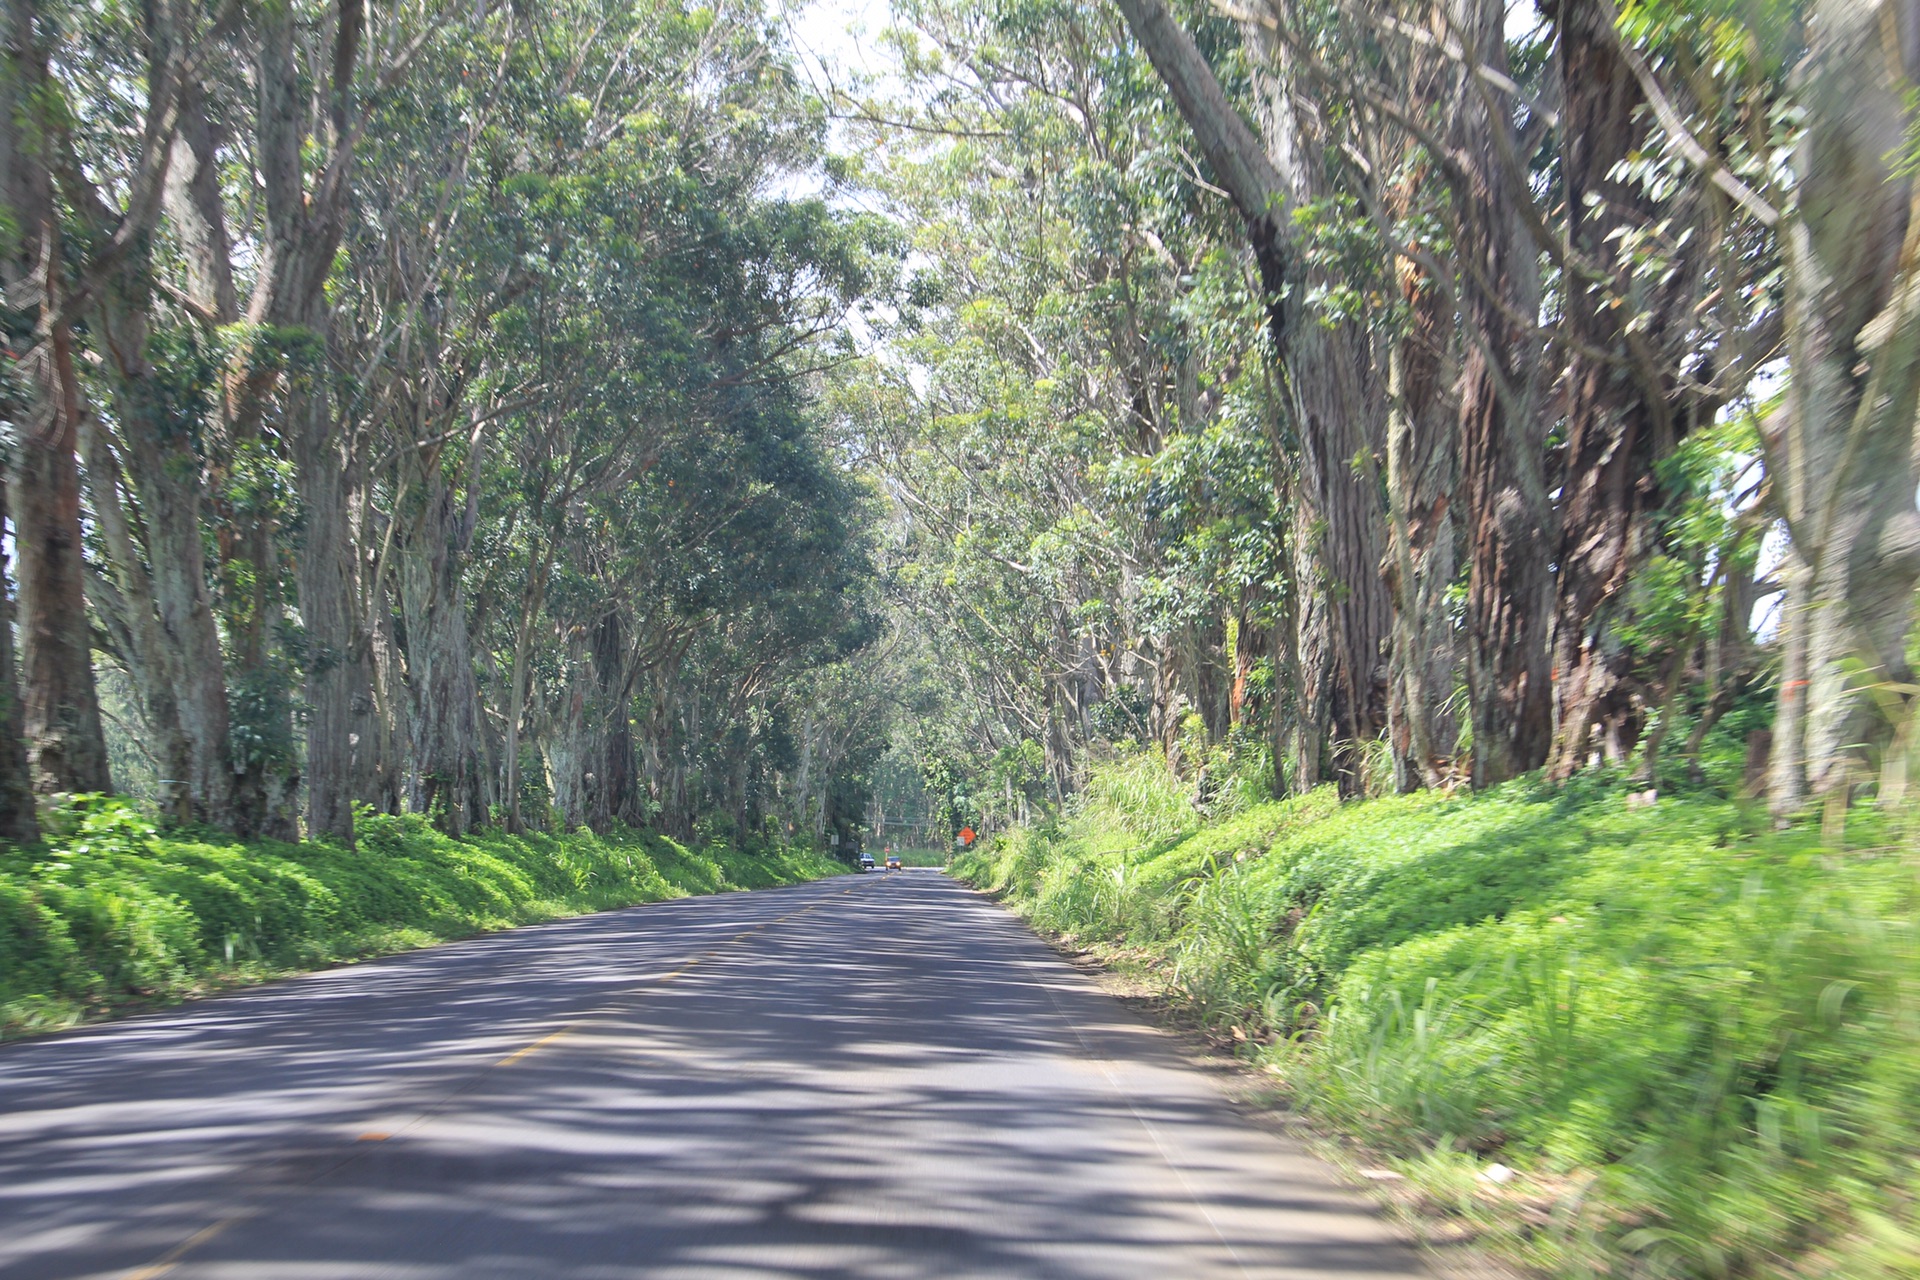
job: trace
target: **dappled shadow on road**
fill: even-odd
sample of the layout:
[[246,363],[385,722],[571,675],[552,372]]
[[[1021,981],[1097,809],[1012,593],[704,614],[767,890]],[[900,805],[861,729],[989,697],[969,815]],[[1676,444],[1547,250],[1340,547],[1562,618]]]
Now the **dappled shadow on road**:
[[[79,1275],[147,1260],[209,1223],[226,1225],[183,1257],[176,1277],[948,1277],[1394,1276],[1416,1274],[1368,1213],[1266,1135],[1236,1126],[1215,1094],[1147,1032],[990,905],[932,874],[913,874],[683,906],[680,916],[612,916],[539,931],[492,956],[414,956],[364,985],[320,979],[222,1008],[202,1031],[158,1025],[114,1043],[119,1063],[74,1060],[102,1097],[143,1054],[161,1068],[138,1098],[98,1104],[51,1062],[22,1072],[0,1054],[9,1122],[39,1116],[0,1156],[0,1215],[14,1228],[36,1203],[73,1236],[51,1252],[9,1244],[20,1275]],[[505,1066],[484,1066],[583,1009],[599,1009],[574,1031]],[[56,1093],[52,1108],[23,1110],[17,1090],[37,1073]],[[635,981],[688,955],[704,961],[663,983]]]
[[313,1141],[384,1107],[426,1105],[461,1087],[477,1069],[572,1017],[599,1007],[736,932],[805,906],[814,885],[678,901],[533,926],[290,980],[161,1013],[0,1047],[0,1274],[82,1275],[65,1261],[44,1270],[30,1259],[45,1252],[98,1248],[103,1260],[142,1256],[230,1197],[228,1176],[244,1181],[251,1162]]

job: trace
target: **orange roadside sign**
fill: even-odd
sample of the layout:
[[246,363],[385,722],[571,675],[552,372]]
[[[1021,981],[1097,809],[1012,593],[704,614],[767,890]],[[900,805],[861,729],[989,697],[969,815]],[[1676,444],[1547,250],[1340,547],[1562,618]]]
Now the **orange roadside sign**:
[[970,826],[964,826],[958,834],[958,838],[963,845],[971,845],[976,838],[976,834]]

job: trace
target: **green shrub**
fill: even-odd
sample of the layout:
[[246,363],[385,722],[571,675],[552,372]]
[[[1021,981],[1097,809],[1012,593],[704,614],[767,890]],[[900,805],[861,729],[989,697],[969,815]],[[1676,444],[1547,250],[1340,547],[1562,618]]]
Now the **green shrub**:
[[179,998],[201,989],[563,915],[701,893],[795,882],[844,869],[810,850],[776,845],[744,849],[712,844],[696,853],[652,832],[507,835],[491,831],[458,841],[443,835],[421,817],[361,814],[353,851],[327,843],[242,842],[219,836],[162,835],[120,801],[78,796],[49,815],[47,844],[27,851],[0,847],[0,1034],[57,1026],[129,1001]]
[[955,872],[998,893],[1044,928],[1145,953],[1177,1005],[1202,1023],[1239,1026],[1317,1114],[1473,1200],[1479,1162],[1495,1157],[1561,1192],[1550,1217],[1510,1236],[1528,1264],[1561,1275],[1920,1277],[1920,883],[1913,857],[1865,817],[1849,850],[1823,849],[1814,830],[1771,831],[1763,816],[1703,790],[1633,806],[1624,786],[1600,776],[1557,790],[1528,779],[1476,795],[1421,794],[1341,804],[1328,792],[1254,807],[1230,820],[1152,843],[1159,800],[1147,799],[1148,822],[1115,822],[1111,798],[1044,832],[1014,832],[955,863]]
[[1158,746],[1127,751],[1091,769],[1085,786],[1077,799],[1076,811],[1090,831],[1113,827],[1148,844],[1162,843],[1190,832],[1200,825],[1200,816],[1188,796],[1187,790],[1169,767],[1165,755]]
[[1597,847],[1548,903],[1506,918],[1442,931],[1364,954],[1342,975],[1321,1051],[1306,1060],[1301,1084],[1324,1112],[1399,1149],[1454,1140],[1556,1173],[1599,1169],[1607,1214],[1595,1228],[1652,1274],[1737,1275],[1814,1246],[1849,1203],[1888,1214],[1908,1204],[1898,1182],[1920,1150],[1920,966],[1912,865],[1895,856],[1826,857],[1804,832],[1731,847],[1681,838]]

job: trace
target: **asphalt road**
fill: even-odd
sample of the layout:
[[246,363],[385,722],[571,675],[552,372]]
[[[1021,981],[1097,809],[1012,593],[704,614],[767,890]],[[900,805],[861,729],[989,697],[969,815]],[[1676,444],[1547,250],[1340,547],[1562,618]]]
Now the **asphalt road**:
[[1213,1277],[1403,1278],[1424,1274],[1381,1222],[1318,1163],[1235,1118],[1213,1082],[991,902],[934,872],[907,872],[666,903],[523,929],[266,986],[162,1014],[0,1047],[0,1276],[269,1280],[813,1277],[1057,1277],[1075,1280],[1198,1280]]

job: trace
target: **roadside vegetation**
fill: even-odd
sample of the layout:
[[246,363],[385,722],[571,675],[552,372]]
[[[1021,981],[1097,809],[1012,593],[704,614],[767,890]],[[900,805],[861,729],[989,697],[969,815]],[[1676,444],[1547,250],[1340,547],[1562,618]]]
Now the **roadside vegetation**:
[[1634,785],[1594,775],[1559,789],[1528,777],[1478,794],[1426,792],[1342,803],[1330,787],[1203,822],[1154,752],[1106,765],[1106,782],[1059,822],[1013,830],[955,863],[960,875],[1003,896],[1038,926],[1128,967],[1164,994],[1170,1011],[1270,1070],[1292,1102],[1359,1142],[1424,1204],[1549,1275],[1911,1277],[1920,1268],[1920,865],[1903,833],[1867,814],[1833,844],[1808,825],[1775,832],[1760,808],[1699,790],[1646,801]]
[[212,832],[161,834],[130,805],[109,799],[82,797],[51,810],[45,845],[0,849],[0,1037],[53,1029],[122,1009],[181,999],[225,987],[535,921],[678,897],[799,882],[846,870],[843,864],[803,848],[773,844],[738,848],[717,841],[693,848],[653,832],[486,834],[452,839],[418,815],[362,815],[356,851],[331,842],[244,842]]
[[714,8],[594,0],[525,6],[303,0],[263,6],[90,7],[21,0],[0,15],[0,415],[0,519],[9,523],[0,628],[0,838],[33,844],[40,801],[55,794],[119,793],[167,826],[282,841],[317,835],[351,848],[360,815],[424,814],[443,832],[648,828],[691,843],[702,829],[851,839],[864,809],[863,770],[886,740],[843,666],[879,636],[872,505],[817,406],[850,314],[891,299],[903,250],[896,227],[838,202],[825,126],[774,21],[757,0]]
[[[0,52],[0,841],[0,1021],[21,1026],[552,913],[824,869],[785,841],[854,855],[987,836],[960,865],[1054,931],[1135,956],[1188,1015],[1265,1058],[1292,1092],[1470,1209],[1492,1203],[1534,1263],[1568,1273],[1920,1275],[1913,1100],[1920,1087],[1910,788],[1920,736],[1920,10],[1893,0],[1268,0],[891,0],[866,73],[814,58],[799,7],[744,0],[79,5],[8,0]],[[1526,1178],[1480,1183],[1496,1158]]]
[[912,229],[924,301],[846,405],[897,507],[889,558],[910,637],[900,700],[919,712],[891,749],[918,764],[917,785],[880,788],[889,818],[988,834],[955,868],[1051,931],[1140,972],[1176,1013],[1259,1062],[1290,1097],[1356,1140],[1392,1182],[1548,1275],[1920,1277],[1920,925],[1911,811],[1916,583],[1914,490],[1920,308],[1893,302],[1920,269],[1920,52],[1909,7],[1889,3],[1381,4],[895,0],[902,90],[873,104],[874,181]]

